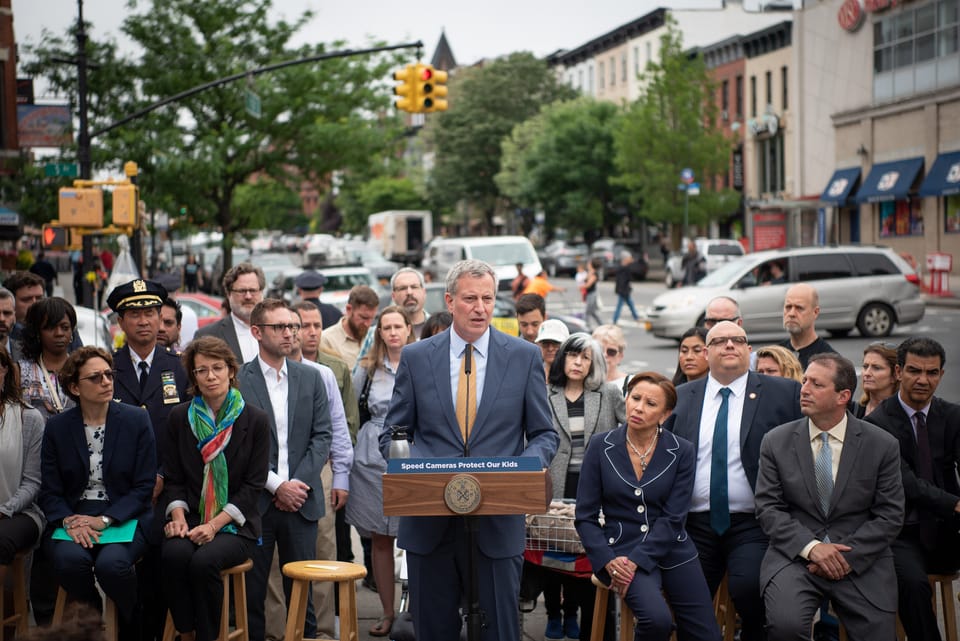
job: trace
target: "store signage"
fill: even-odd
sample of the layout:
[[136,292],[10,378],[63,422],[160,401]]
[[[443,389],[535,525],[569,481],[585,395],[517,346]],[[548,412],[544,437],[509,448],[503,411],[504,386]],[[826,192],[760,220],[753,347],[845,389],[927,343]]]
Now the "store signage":
[[733,152],[733,188],[737,190],[742,191],[744,187],[744,177],[743,156],[743,152],[740,147]]
[[827,191],[829,196],[835,198],[844,193],[849,182],[847,178],[838,178],[832,182]]
[[888,191],[896,186],[900,173],[897,171],[890,171],[883,174],[880,179],[877,186],[878,191]]
[[851,33],[855,32],[860,28],[864,21],[865,14],[860,4],[860,0],[845,0],[838,11],[838,22],[843,29]]
[[960,163],[954,163],[949,169],[946,178],[946,182],[953,184],[960,183]]

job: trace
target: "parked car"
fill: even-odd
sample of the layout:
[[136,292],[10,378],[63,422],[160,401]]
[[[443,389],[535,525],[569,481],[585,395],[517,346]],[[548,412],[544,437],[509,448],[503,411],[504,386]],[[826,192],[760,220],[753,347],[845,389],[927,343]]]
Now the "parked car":
[[590,251],[590,259],[598,258],[603,262],[598,277],[602,280],[615,278],[617,272],[620,268],[621,257],[624,252],[629,252],[635,260],[630,266],[633,280],[645,280],[649,267],[649,262],[646,254],[637,248],[628,245],[622,241],[610,238],[602,238],[592,243]]
[[[323,268],[318,270],[326,279],[320,298],[321,302],[332,304],[342,310],[344,309],[351,289],[357,285],[367,285],[379,292],[381,288],[370,270],[361,266],[348,266],[344,267]],[[297,276],[305,270],[298,267],[292,267],[285,270],[275,278],[272,284],[268,284],[268,296],[282,299],[289,303],[294,302],[297,298],[294,282]]]
[[387,285],[395,272],[400,268],[400,264],[389,260],[381,253],[375,249],[365,244],[364,243],[348,246],[346,250],[346,255],[348,263],[361,265],[370,270],[381,285]]
[[303,264],[315,269],[327,265],[338,265],[346,262],[346,255],[339,240],[329,234],[313,234],[308,236],[303,247]]
[[538,253],[542,267],[546,270],[551,277],[555,277],[559,275],[575,275],[578,264],[586,261],[590,253],[587,245],[583,243],[570,243],[566,241],[558,240],[547,245],[542,251]]
[[197,316],[198,327],[202,327],[218,321],[223,315],[225,310],[223,306],[223,298],[199,293],[175,293],[174,298],[183,306],[188,307],[194,311]]
[[[706,258],[706,270],[708,274],[714,271],[722,265],[738,258],[745,254],[744,248],[738,241],[730,239],[709,239],[700,237],[694,241],[700,254]],[[683,242],[683,252],[670,256],[665,266],[665,282],[668,288],[682,285],[684,277],[682,264],[683,254],[686,250],[686,242]]]
[[[925,303],[921,297],[919,276],[904,259],[890,248],[861,246],[834,246],[830,247],[809,247],[761,252],[741,257],[720,267],[693,286],[668,291],[655,298],[648,312],[647,330],[659,337],[677,339],[689,328],[703,323],[706,305],[713,298],[722,294],[739,301],[745,329],[750,333],[782,333],[782,309],[786,290],[793,284],[804,281],[816,288],[819,296],[820,314],[816,324],[818,329],[828,331],[831,336],[844,336],[856,327],[863,337],[882,337],[890,334],[894,326],[918,322],[925,314]],[[774,282],[771,273],[774,262],[783,270],[782,282]]]

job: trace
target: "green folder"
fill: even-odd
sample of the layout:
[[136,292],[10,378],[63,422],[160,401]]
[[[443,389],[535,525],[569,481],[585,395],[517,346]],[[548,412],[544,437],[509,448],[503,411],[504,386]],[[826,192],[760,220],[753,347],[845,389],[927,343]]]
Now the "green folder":
[[[138,523],[138,519],[131,519],[122,523],[114,524],[100,532],[100,538],[98,544],[103,544],[126,543],[132,542]],[[72,539],[63,527],[57,527],[51,537],[55,540],[59,540],[72,541]]]

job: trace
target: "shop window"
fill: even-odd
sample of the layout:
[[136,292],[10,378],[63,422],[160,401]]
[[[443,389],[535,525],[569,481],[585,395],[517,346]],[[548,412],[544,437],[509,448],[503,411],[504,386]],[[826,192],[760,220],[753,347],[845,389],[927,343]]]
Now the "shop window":
[[910,199],[879,203],[880,217],[880,237],[909,236],[922,236],[924,232],[922,215],[920,209],[920,198],[910,198]]
[[953,195],[945,198],[945,231],[949,233],[960,233],[960,195]]

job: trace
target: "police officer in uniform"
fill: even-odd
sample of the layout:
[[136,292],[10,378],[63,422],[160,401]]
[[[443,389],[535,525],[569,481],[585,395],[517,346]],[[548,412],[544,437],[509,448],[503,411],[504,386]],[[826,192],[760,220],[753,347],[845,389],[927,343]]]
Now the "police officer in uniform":
[[[170,410],[178,404],[190,400],[188,377],[178,355],[168,348],[159,345],[157,339],[161,321],[160,309],[167,297],[167,291],[162,285],[148,280],[136,279],[114,289],[108,299],[108,305],[119,316],[119,324],[126,337],[126,344],[113,353],[115,372],[115,401],[142,407],[148,411],[155,431],[158,456],[167,443],[166,434]],[[164,514],[155,514],[153,531],[147,533],[148,549],[138,568],[142,613],[142,641],[161,640],[166,609],[159,586],[159,554],[162,526],[166,519]],[[155,503],[163,487],[163,470],[158,468],[153,497]]]
[[327,329],[337,323],[342,316],[342,311],[330,304],[321,302],[319,298],[325,285],[326,279],[322,274],[314,270],[304,270],[295,279],[294,284],[297,289],[297,293],[301,300],[312,302],[320,310],[323,329]]

